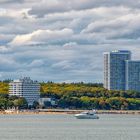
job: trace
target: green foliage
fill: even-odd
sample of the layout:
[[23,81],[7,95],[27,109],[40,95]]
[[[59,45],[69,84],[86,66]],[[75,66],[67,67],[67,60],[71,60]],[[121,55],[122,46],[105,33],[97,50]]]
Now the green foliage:
[[25,107],[27,107],[27,103],[25,99],[25,98],[14,96],[9,97],[9,96],[5,94],[1,94],[0,97],[0,109],[6,109],[10,107],[27,108]]
[[[40,88],[41,93],[41,97],[49,97],[53,98],[58,99],[58,107],[65,108],[93,109],[93,108],[98,109],[113,109],[117,110],[121,109],[126,110],[128,109],[133,110],[139,110],[140,108],[140,92],[134,91],[111,91],[107,90],[102,87],[102,84],[94,83],[96,84],[90,83],[82,83],[84,82],[78,83],[56,83],[50,82],[44,83],[45,82],[41,83],[41,90]],[[0,82],[0,93],[3,93],[1,94],[0,95],[0,109],[5,108],[8,106],[16,106],[20,107],[26,105],[26,104],[27,103],[15,96],[8,97],[8,82]],[[38,106],[37,102],[36,104],[35,102],[35,106]]]
[[6,109],[8,102],[9,101],[5,99],[7,98],[0,98],[0,109]]
[[132,91],[111,91],[107,90],[102,87],[102,84],[85,84],[81,82],[82,83],[57,83],[49,82],[47,83],[41,83],[41,96],[43,97],[47,96],[48,97],[53,97],[57,99],[59,99],[58,106],[62,108],[77,108],[82,109],[80,108],[87,109],[94,109],[92,108],[99,109],[108,109],[108,110],[112,109],[116,110],[123,109],[121,110],[134,109],[140,110],[140,92]]
[[21,97],[19,98],[14,100],[13,103],[15,107],[20,107],[18,108],[22,107],[26,107],[27,105],[27,100],[26,102],[25,98]]
[[97,98],[104,97],[108,98],[112,97],[116,97],[133,98],[140,98],[140,92],[134,91],[111,91],[104,89],[101,85],[103,84],[94,84],[74,83],[57,83],[49,82],[47,83],[41,83],[41,96],[46,97],[44,96],[50,97],[54,96],[54,97],[59,99],[60,98],[63,96],[76,97],[80,97],[78,98],[85,96]]
[[8,83],[2,82],[0,82],[0,93],[4,94],[8,94],[8,92],[9,88]]
[[100,97],[102,98],[98,98],[82,97],[81,98],[75,97],[70,97],[72,98],[67,98],[63,99],[65,98],[60,99],[58,103],[59,107],[66,108],[74,108],[91,109],[97,109],[114,110],[135,110],[133,109],[137,110],[140,110],[140,100],[138,99],[131,98],[130,100],[128,97],[128,99],[120,97],[104,98]]

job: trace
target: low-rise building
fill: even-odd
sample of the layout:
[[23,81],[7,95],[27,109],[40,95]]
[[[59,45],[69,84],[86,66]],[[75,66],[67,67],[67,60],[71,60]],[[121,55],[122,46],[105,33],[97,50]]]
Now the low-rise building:
[[57,104],[56,105],[56,100],[52,98],[40,98],[38,101],[40,106],[45,107],[56,106]]

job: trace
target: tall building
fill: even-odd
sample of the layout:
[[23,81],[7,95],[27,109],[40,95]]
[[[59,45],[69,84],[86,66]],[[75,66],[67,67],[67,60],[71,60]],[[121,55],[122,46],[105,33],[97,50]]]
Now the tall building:
[[125,72],[125,60],[130,60],[131,58],[131,52],[126,50],[116,50],[118,51],[106,52],[104,54],[104,88],[108,89],[109,90],[125,90],[125,81],[126,77]]
[[127,60],[126,63],[126,67],[125,65],[126,69],[126,85],[125,89],[127,90],[131,90],[140,91],[140,61],[136,61],[132,60],[134,61],[130,60]]
[[24,97],[27,101],[29,106],[30,105],[33,105],[33,102],[38,100],[40,95],[40,84],[36,81],[31,80],[29,77],[26,77],[22,79],[14,80],[14,81],[9,83],[9,92],[10,96],[15,95],[20,97]]

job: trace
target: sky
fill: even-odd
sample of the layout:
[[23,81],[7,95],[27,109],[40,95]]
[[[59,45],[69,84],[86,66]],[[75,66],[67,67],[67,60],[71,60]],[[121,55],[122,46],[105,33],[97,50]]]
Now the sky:
[[140,0],[0,0],[0,80],[9,79],[15,79],[27,76],[33,79],[41,81],[66,82],[103,82],[103,52],[121,49],[133,51],[133,59],[140,59]]

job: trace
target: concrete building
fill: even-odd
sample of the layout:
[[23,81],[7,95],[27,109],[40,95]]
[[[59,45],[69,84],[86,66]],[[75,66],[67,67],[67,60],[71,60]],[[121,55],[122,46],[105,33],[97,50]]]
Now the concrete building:
[[118,51],[106,52],[104,54],[104,88],[108,89],[109,90],[125,90],[125,81],[126,77],[125,72],[125,60],[130,60],[131,58],[131,52],[126,50],[116,50]]
[[28,104],[29,105],[33,105],[34,100],[35,101],[39,101],[38,100],[40,96],[40,84],[36,81],[31,80],[29,77],[26,77],[22,79],[14,80],[14,81],[9,83],[9,92],[10,96],[17,95],[15,96],[23,97],[27,100]]
[[136,61],[132,60],[134,61],[130,60],[127,60],[126,63],[125,68],[126,66],[125,70],[126,68],[126,85],[125,89],[127,90],[131,90],[140,91],[140,61]]
[[[53,98],[40,98],[38,101],[40,106],[45,107],[52,106],[56,106],[57,104],[56,105],[56,100]],[[50,104],[50,105],[49,106],[49,104]]]

